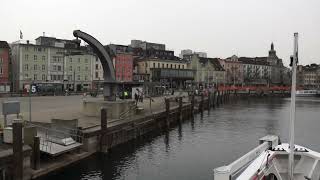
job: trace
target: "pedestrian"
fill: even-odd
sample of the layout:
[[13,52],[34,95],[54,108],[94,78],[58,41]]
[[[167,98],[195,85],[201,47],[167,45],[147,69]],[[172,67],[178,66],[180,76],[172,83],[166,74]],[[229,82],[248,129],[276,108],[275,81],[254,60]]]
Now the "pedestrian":
[[138,97],[139,98],[137,93],[135,92],[134,96],[136,105],[137,105],[138,101]]
[[124,99],[127,99],[128,93],[127,91],[124,91]]

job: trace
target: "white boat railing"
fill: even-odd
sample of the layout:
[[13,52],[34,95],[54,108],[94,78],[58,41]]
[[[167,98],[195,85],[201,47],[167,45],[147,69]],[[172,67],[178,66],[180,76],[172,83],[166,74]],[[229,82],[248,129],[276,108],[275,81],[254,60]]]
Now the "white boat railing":
[[254,160],[262,153],[270,148],[273,148],[278,145],[279,141],[279,137],[270,135],[264,137],[259,140],[260,144],[260,145],[235,161],[228,165],[224,166],[214,169],[214,179],[217,180],[230,180],[235,179],[238,175],[240,173]]

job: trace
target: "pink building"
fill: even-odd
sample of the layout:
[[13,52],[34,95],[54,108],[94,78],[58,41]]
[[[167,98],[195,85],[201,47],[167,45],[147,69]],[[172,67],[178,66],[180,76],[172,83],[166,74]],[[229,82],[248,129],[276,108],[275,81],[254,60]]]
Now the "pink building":
[[0,92],[6,92],[10,91],[10,87],[9,72],[9,61],[10,55],[9,57],[10,48],[7,42],[5,41],[0,41]]
[[220,63],[225,70],[225,82],[226,84],[241,85],[243,84],[243,66],[241,62],[239,61],[237,56],[233,55],[234,56],[221,60],[220,59]]
[[115,62],[114,63],[115,66],[116,76],[117,81],[130,82],[133,80],[133,58],[132,54],[118,53],[114,59]]

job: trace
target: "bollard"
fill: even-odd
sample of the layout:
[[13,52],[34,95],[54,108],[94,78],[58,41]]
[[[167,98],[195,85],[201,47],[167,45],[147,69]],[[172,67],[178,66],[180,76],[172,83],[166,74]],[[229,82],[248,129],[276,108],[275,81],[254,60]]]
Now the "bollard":
[[23,151],[22,132],[22,120],[20,119],[15,119],[13,123],[13,168],[13,180],[22,180],[23,178]]
[[32,167],[34,170],[38,170],[40,167],[40,138],[39,136],[35,136],[33,141],[32,156]]
[[101,129],[100,146],[100,152],[106,152],[108,151],[107,142],[107,109],[105,108],[101,108],[101,120],[100,118],[101,122]]
[[179,122],[180,123],[181,123],[183,118],[182,113],[182,97],[179,97],[179,120],[178,118]]
[[169,128],[170,128],[170,102],[168,98],[166,98],[165,101],[166,115],[166,127]]

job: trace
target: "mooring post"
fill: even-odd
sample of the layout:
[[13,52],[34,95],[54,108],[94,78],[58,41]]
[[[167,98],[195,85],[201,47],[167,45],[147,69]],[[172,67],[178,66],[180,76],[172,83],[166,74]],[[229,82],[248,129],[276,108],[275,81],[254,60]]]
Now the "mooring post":
[[13,168],[13,180],[22,180],[23,178],[23,151],[22,132],[22,120],[20,119],[15,119],[13,123]]
[[165,101],[166,115],[166,124],[167,128],[170,128],[170,102],[169,98],[166,98]]
[[201,114],[203,114],[204,108],[204,95],[202,92],[201,97],[201,101],[199,105],[200,107],[199,108],[201,112]]
[[223,91],[221,91],[220,100],[220,104],[223,104]]
[[38,170],[40,167],[40,138],[39,136],[35,136],[33,140],[32,157],[33,161],[32,162],[32,167],[34,170]]
[[194,110],[195,96],[193,95],[191,95],[191,115],[193,118],[194,114]]
[[107,109],[105,108],[101,108],[101,130],[100,147],[100,151],[102,152],[106,152],[108,151],[107,140],[107,136],[106,138],[107,134]]
[[183,118],[182,111],[182,97],[179,97],[179,122],[181,123]]
[[220,93],[218,89],[216,99],[216,105],[219,106],[219,99]]
[[215,101],[216,95],[216,91],[214,91],[212,101],[212,105],[214,109],[215,107]]
[[211,92],[208,92],[207,106],[208,112],[210,110],[211,106],[211,101],[210,103],[211,97]]

